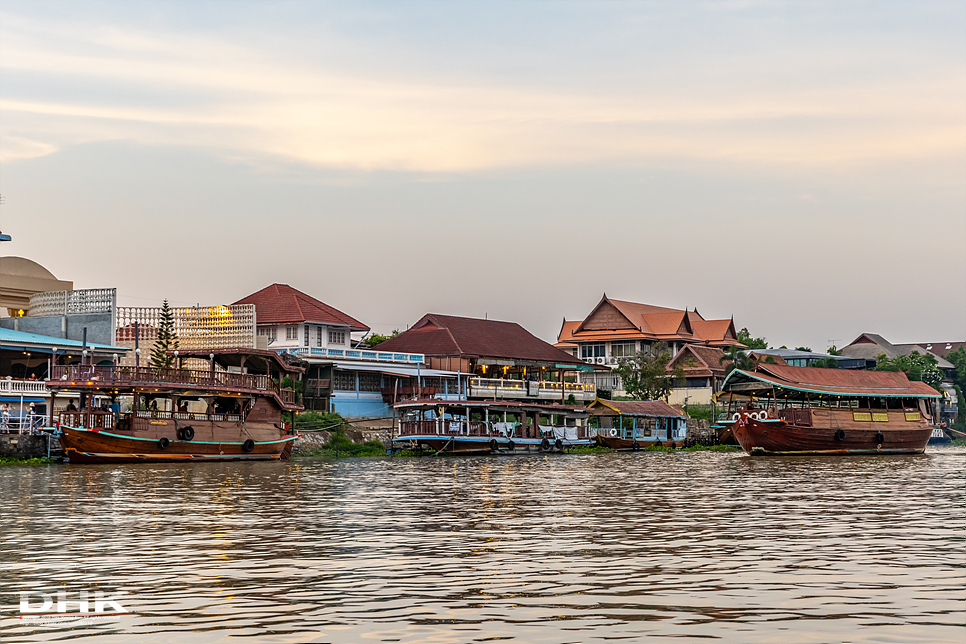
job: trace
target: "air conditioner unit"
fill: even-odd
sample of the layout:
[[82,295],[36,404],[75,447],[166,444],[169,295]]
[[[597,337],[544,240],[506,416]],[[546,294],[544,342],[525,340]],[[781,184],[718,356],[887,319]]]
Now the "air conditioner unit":
[[597,364],[604,364],[605,360],[605,358],[603,357],[597,357],[596,360]]
[[618,363],[618,359],[614,357],[612,357],[608,359],[608,364],[616,364]]
[[583,360],[589,364],[593,364],[594,362],[594,358],[587,358]]

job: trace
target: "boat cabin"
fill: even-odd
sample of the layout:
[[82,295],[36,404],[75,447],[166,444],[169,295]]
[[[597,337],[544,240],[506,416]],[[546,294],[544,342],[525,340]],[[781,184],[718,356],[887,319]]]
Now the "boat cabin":
[[599,429],[601,435],[633,441],[672,441],[685,439],[687,435],[687,415],[663,401],[617,401],[597,399],[588,408],[591,414],[590,425]]

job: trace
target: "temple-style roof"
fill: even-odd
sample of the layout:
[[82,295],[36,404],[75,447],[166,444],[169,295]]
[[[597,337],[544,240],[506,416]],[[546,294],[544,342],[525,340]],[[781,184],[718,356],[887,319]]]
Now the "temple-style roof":
[[422,353],[428,356],[456,356],[474,358],[501,358],[522,361],[583,365],[583,361],[533,335],[517,323],[437,314],[426,314],[410,329],[378,345],[378,351]]
[[769,392],[773,386],[778,389],[804,394],[844,396],[924,398],[940,398],[941,394],[923,382],[911,381],[901,372],[843,370],[768,364],[759,363],[756,371],[733,370],[727,377],[722,388],[723,392],[732,391],[744,393]]
[[256,309],[256,320],[259,325],[294,324],[309,322],[333,325],[348,326],[351,331],[368,331],[369,327],[348,315],[286,284],[273,284],[233,303],[237,304],[254,304]]
[[681,366],[685,373],[685,377],[724,376],[727,367],[731,360],[726,360],[724,351],[720,348],[702,345],[688,344],[683,347],[668,364],[669,372],[676,366]]
[[570,348],[581,342],[596,342],[639,339],[655,341],[694,343],[720,347],[743,346],[738,342],[732,319],[706,320],[695,310],[690,311],[612,299],[604,294],[603,298],[583,321],[570,321],[564,320],[555,347]]

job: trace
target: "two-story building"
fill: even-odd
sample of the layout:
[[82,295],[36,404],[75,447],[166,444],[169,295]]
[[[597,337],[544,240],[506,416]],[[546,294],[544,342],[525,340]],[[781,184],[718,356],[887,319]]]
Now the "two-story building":
[[429,368],[467,375],[466,396],[471,399],[509,399],[535,401],[564,402],[569,400],[580,403],[593,401],[597,396],[594,383],[578,383],[575,375],[581,371],[591,371],[591,367],[569,353],[561,350],[533,335],[517,323],[502,321],[435,314],[426,314],[409,329],[377,346],[378,351],[405,352],[424,354]]
[[[612,390],[614,395],[620,396],[624,394],[620,378],[614,370],[621,360],[649,350],[658,343],[665,343],[671,350],[672,358],[676,358],[685,346],[696,345],[716,350],[687,356],[694,364],[681,365],[690,373],[672,395],[671,399],[679,402],[689,397],[691,403],[708,404],[715,390],[715,383],[722,375],[718,361],[723,350],[732,346],[744,347],[738,341],[733,319],[706,319],[696,310],[690,311],[613,299],[605,295],[584,320],[564,321],[555,346],[596,368],[593,372],[581,374],[581,381],[595,384],[598,388]],[[698,379],[704,383],[699,387]]]

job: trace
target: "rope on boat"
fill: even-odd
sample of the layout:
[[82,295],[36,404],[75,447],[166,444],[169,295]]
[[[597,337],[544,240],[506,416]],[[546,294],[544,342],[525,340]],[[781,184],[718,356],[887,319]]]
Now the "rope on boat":
[[453,442],[453,438],[450,438],[450,440],[442,446],[440,450],[435,453],[434,456],[437,456],[445,450],[445,448]]

